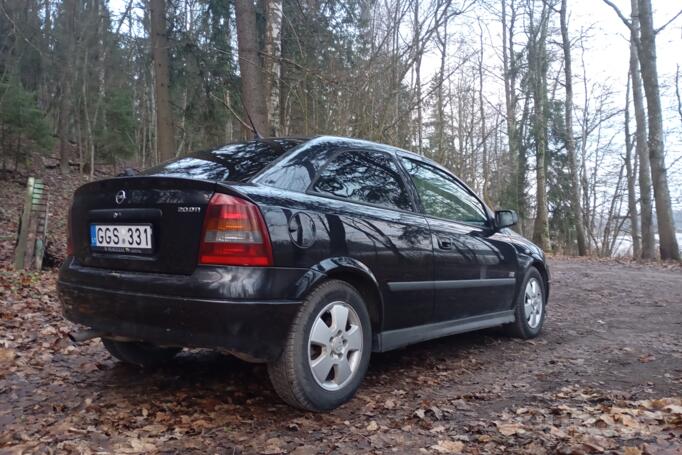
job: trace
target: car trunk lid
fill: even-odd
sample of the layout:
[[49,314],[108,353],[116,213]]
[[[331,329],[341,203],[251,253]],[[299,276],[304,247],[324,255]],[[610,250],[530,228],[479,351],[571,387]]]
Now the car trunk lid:
[[[120,270],[143,271],[177,274],[191,274],[198,262],[205,213],[214,192],[219,185],[219,192],[245,197],[232,189],[235,184],[244,184],[273,162],[301,143],[300,139],[283,138],[279,139],[263,139],[227,145],[171,160],[144,171],[142,175],[109,179],[86,184],[75,192],[71,216],[71,248],[74,256],[82,265]],[[100,240],[123,239],[129,236],[137,240],[151,240],[151,245],[101,245]]]
[[[196,268],[204,215],[209,201],[215,190],[216,184],[210,181],[171,177],[149,176],[128,177],[108,179],[87,184],[76,191],[71,212],[71,231],[74,257],[83,265],[110,269],[178,274],[190,274]],[[128,227],[132,230],[133,246],[114,245],[111,229],[115,228],[122,244],[129,235]],[[98,246],[93,237],[99,236],[104,239],[104,227],[109,227],[109,246]],[[136,247],[137,238],[142,239],[145,234],[150,236],[150,249]],[[140,246],[145,246],[143,239]]]

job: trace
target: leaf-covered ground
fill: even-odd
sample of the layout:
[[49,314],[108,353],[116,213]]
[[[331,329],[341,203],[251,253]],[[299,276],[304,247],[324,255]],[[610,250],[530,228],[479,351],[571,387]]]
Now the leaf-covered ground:
[[[551,259],[553,282],[545,333],[534,341],[519,341],[491,331],[455,336],[372,357],[369,374],[355,399],[332,413],[315,414],[296,411],[281,403],[269,385],[265,368],[209,351],[186,351],[168,366],[151,373],[114,362],[96,339],[75,347],[64,336],[73,327],[60,316],[55,290],[56,271],[22,274],[9,270],[10,244],[3,242],[0,259],[0,453],[261,453],[266,454],[369,453],[665,453],[682,454],[682,270],[678,267],[648,266],[610,261]],[[7,208],[0,220],[3,235],[11,224]],[[0,197],[11,201],[10,184],[0,188]]]

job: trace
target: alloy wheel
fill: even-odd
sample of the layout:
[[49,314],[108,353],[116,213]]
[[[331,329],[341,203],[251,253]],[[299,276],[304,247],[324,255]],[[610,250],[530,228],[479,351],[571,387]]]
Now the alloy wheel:
[[542,288],[539,282],[536,278],[531,278],[526,285],[524,299],[524,314],[529,328],[536,329],[541,322],[543,309],[543,297]]
[[319,312],[312,325],[308,341],[308,352],[309,366],[316,382],[325,390],[334,391],[341,389],[354,377],[359,367],[363,348],[363,327],[357,312],[347,303],[340,301],[336,301],[327,305]]

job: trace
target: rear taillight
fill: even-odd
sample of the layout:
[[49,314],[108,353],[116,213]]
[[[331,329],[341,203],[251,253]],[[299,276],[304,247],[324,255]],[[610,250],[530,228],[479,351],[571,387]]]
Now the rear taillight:
[[268,232],[261,214],[257,206],[245,200],[225,194],[216,193],[211,198],[205,215],[199,259],[199,264],[211,264],[245,266],[272,266],[272,250]]
[[68,211],[67,218],[67,228],[66,226],[67,234],[67,239],[66,252],[67,256],[73,256],[74,252],[72,234],[72,219],[71,221],[72,213],[72,208],[70,207]]

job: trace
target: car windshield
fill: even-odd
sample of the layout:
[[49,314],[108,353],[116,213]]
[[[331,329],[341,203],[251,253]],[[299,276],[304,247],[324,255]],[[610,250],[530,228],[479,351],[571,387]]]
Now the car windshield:
[[216,149],[199,152],[189,156],[176,159],[151,168],[142,173],[145,175],[168,176],[220,181],[246,182],[272,162],[303,141],[295,139],[267,139],[227,145]]

